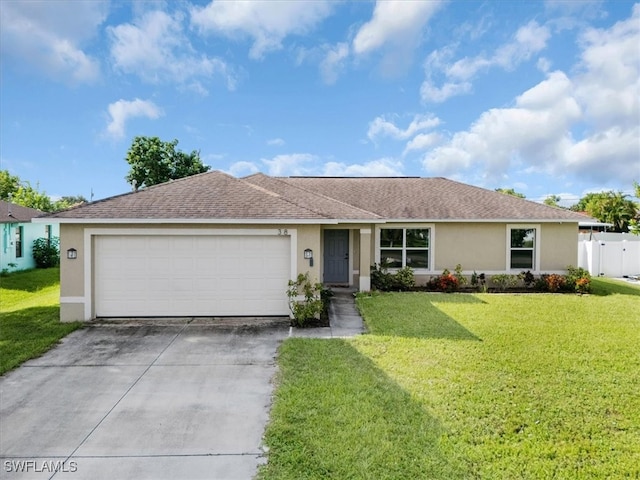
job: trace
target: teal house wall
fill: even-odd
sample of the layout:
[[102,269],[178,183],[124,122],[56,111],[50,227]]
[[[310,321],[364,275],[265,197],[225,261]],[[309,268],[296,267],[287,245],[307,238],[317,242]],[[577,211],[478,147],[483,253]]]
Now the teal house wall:
[[38,210],[9,203],[5,201],[0,201],[0,271],[14,271],[35,268],[35,263],[32,252],[33,241],[39,238],[48,238],[59,237],[59,224],[31,223],[31,219],[44,213]]

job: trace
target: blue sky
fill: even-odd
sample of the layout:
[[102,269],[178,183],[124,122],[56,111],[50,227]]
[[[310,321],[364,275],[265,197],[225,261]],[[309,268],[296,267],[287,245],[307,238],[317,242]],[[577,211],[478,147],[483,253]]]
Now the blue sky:
[[441,176],[487,188],[512,188],[539,202],[550,194],[560,195],[568,206],[588,192],[613,189],[632,194],[634,180],[640,181],[640,4],[628,1],[389,1],[367,2],[309,1],[227,2],[21,1],[3,0],[0,6],[1,31],[0,166],[53,196],[78,195],[99,199],[128,191],[126,153],[135,135],[179,139],[179,150],[198,150],[205,164],[240,177],[259,171],[274,175],[386,176]]

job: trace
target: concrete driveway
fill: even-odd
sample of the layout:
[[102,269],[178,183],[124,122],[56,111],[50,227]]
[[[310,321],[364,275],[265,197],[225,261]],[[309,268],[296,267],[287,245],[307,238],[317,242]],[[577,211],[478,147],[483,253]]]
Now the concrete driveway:
[[62,345],[0,378],[0,478],[111,479],[249,479],[255,475],[258,464],[263,462],[261,443],[271,401],[276,349],[288,333],[287,322],[257,321],[261,326],[214,325],[210,322],[186,319],[168,324],[136,322],[92,326],[73,333],[64,339]]

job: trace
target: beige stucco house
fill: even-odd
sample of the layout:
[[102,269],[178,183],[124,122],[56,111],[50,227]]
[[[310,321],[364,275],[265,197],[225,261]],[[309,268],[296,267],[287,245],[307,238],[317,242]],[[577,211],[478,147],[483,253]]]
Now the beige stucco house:
[[86,204],[39,220],[60,223],[61,251],[61,321],[86,320],[103,317],[176,316],[242,316],[289,315],[286,292],[288,280],[308,271],[311,278],[329,285],[349,285],[363,292],[370,289],[370,266],[384,262],[392,269],[410,265],[419,283],[461,263],[464,273],[518,273],[526,269],[536,273],[563,273],[568,265],[576,265],[578,222],[586,219],[583,215],[441,178],[383,178],[271,177],[260,173],[239,179],[220,172],[209,172]]

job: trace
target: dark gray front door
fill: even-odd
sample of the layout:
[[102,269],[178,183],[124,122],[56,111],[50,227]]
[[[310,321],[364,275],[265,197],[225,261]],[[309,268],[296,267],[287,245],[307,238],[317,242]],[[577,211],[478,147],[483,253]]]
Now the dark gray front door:
[[348,271],[349,261],[349,230],[324,230],[324,283],[349,283]]

